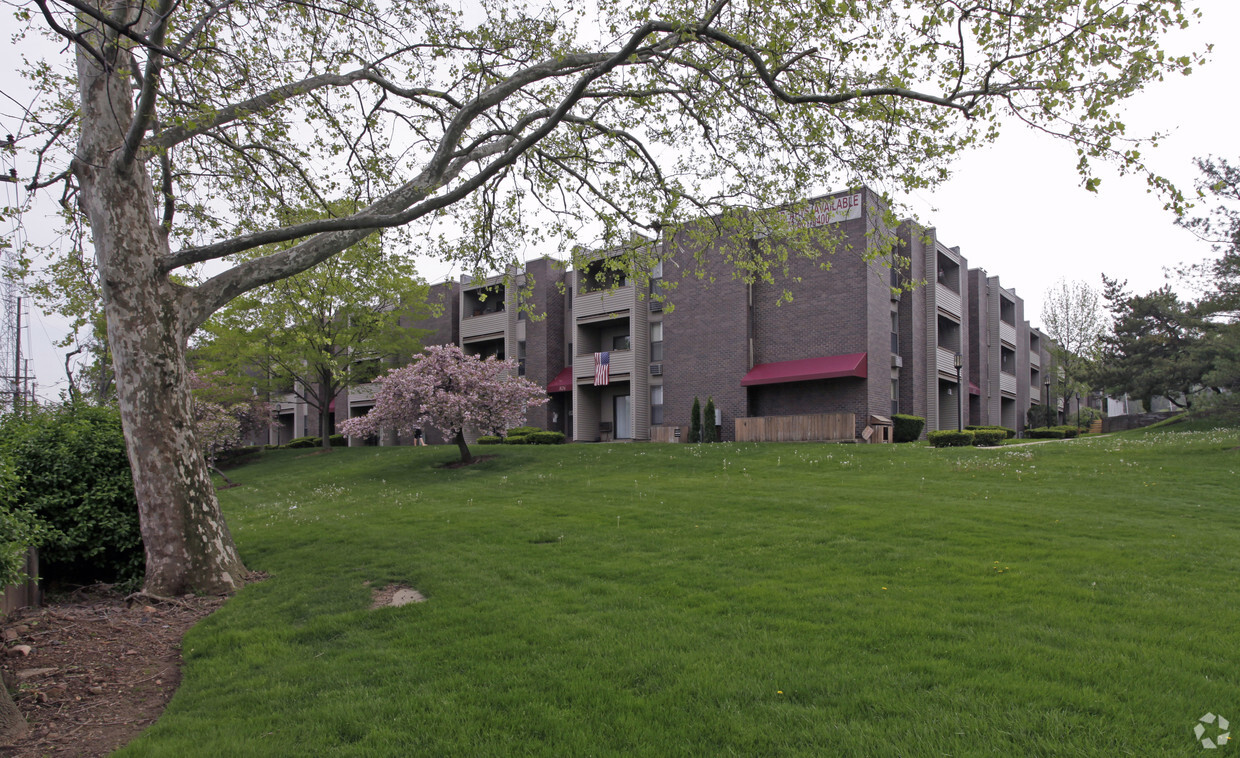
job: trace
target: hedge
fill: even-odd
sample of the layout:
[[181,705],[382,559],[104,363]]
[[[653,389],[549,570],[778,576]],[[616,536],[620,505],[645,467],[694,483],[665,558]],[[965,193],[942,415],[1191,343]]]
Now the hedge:
[[532,426],[523,426],[521,427],[517,427],[507,430],[505,434],[509,437],[516,436],[523,436],[543,431],[543,430],[538,427]]
[[920,436],[926,420],[922,417],[904,414],[893,414],[891,418],[893,422],[893,438],[895,443],[910,442],[917,440]]
[[977,429],[971,430],[973,435],[973,440],[972,444],[975,446],[995,446],[1000,445],[1007,437],[1006,429]]
[[[317,436],[303,436],[305,437],[296,438],[279,447],[285,449],[297,449],[317,447],[321,446],[321,437]],[[347,446],[348,442],[348,438],[344,435],[340,434],[334,434],[329,437],[331,447]]]
[[565,434],[559,432],[549,431],[540,431],[528,435],[531,444],[564,444],[566,440]]
[[1033,439],[1062,439],[1065,437],[1064,430],[1061,428],[1050,427],[1052,428],[1043,428],[1031,429],[1027,431],[1027,437]]
[[969,431],[939,430],[941,431],[930,432],[928,438],[931,445],[935,447],[963,447],[973,444],[974,436],[974,432]]
[[1003,431],[1006,439],[1013,439],[1016,435],[1016,431],[1009,428],[997,425],[969,425],[964,428],[971,431]]
[[495,445],[502,444],[504,441],[502,437],[491,435],[479,437],[476,441],[476,444],[481,445]]
[[50,579],[83,584],[109,581],[136,588],[143,574],[144,556],[136,502],[119,412],[116,408],[68,404],[63,406],[30,410],[25,415],[4,417],[0,426],[0,458],[5,460],[12,473],[0,482],[0,504],[28,513],[47,531],[40,552],[43,575]]

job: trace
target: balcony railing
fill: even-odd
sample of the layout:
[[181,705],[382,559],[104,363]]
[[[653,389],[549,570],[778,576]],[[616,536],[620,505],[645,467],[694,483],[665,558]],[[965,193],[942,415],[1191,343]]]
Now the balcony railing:
[[594,291],[576,295],[573,299],[572,308],[574,317],[578,319],[615,312],[630,311],[634,309],[636,302],[636,288],[632,286],[627,286],[611,290]]
[[[613,377],[623,374],[632,375],[635,361],[634,351],[629,350],[610,351],[609,364],[609,374]],[[574,379],[579,379],[594,376],[594,355],[590,354],[573,356]]]
[[1015,375],[1007,373],[1001,372],[999,376],[999,383],[1001,392],[1006,392],[1015,395],[1016,393],[1017,383]]
[[954,364],[956,351],[939,347],[938,346],[936,356],[936,365],[939,372],[948,375],[954,379],[956,375],[956,369]]
[[1040,353],[1036,351],[1031,350],[1029,354],[1030,365],[1033,367],[1041,367]]
[[937,307],[958,317],[961,317],[961,296],[943,284],[937,282],[935,296]]
[[476,316],[466,316],[461,319],[460,332],[462,339],[491,334],[502,333],[506,330],[508,315],[506,311],[499,311]]
[[1001,341],[1005,342],[1014,348],[1016,345],[1016,329],[1014,325],[1001,321],[999,325],[999,334]]

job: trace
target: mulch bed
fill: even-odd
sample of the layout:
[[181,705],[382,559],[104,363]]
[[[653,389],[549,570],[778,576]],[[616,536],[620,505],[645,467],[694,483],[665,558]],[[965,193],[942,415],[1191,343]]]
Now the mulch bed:
[[[130,601],[105,586],[76,592],[36,609],[23,609],[0,621],[4,653],[0,660],[0,673],[31,728],[30,735],[11,747],[0,747],[0,757],[29,758],[48,756],[104,756],[133,740],[139,733],[157,719],[180,683],[181,637],[195,623],[218,608],[226,598],[189,596],[161,602],[143,598]],[[31,648],[27,655],[20,654],[23,645]]]

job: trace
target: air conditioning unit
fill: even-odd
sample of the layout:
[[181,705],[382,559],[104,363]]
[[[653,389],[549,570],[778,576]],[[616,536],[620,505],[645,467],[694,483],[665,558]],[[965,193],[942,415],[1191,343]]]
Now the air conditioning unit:
[[901,356],[893,354],[891,357],[891,368],[901,368],[903,364]]
[[650,366],[650,374],[653,376],[659,376],[663,374],[663,365],[660,363],[651,363]]

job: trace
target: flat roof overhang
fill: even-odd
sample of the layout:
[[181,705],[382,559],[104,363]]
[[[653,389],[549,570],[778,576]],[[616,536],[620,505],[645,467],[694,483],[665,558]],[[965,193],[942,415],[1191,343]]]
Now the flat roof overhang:
[[867,378],[867,353],[857,353],[761,364],[756,365],[741,379],[741,386],[747,386],[850,377]]

